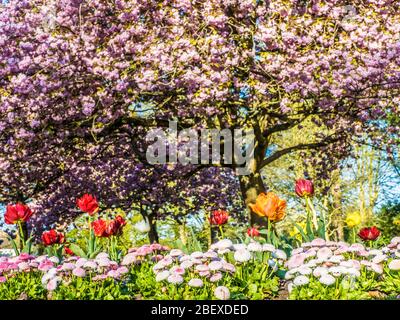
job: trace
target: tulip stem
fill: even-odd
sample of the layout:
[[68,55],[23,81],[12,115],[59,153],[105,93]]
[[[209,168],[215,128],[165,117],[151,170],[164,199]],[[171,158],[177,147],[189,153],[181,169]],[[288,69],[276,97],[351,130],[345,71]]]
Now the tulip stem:
[[318,223],[315,209],[310,198],[307,196],[305,197],[307,206],[311,212],[312,214],[312,220],[315,230],[318,231]]
[[20,250],[22,251],[25,245],[25,239],[23,230],[22,223],[21,221],[18,221],[18,229],[20,240]]
[[221,225],[219,225],[219,228],[221,235],[222,238],[220,239],[224,239],[225,237],[224,238],[224,233]]
[[353,243],[356,243],[356,232],[355,227],[352,228],[353,234]]

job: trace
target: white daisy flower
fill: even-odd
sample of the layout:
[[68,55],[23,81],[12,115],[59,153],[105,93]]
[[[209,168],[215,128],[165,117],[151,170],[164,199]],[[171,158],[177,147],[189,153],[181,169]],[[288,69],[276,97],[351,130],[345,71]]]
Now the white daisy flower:
[[199,271],[199,275],[203,277],[208,277],[210,275],[210,271],[208,270],[204,271]]
[[400,244],[400,237],[394,237],[391,241],[392,244]]
[[87,261],[84,265],[84,266],[82,267],[87,268],[94,270],[98,267],[97,263],[93,261]]
[[290,280],[294,278],[294,275],[292,273],[288,272],[286,272],[285,275],[285,280]]
[[350,246],[349,251],[351,252],[355,252],[363,250],[365,250],[365,248],[362,244],[358,243],[354,243]]
[[83,266],[88,260],[85,258],[79,258],[76,262],[76,266],[79,267],[83,267]]
[[360,275],[360,271],[355,268],[348,268],[347,271],[348,274],[356,277],[360,277],[361,273]]
[[56,264],[58,264],[60,261],[58,257],[54,256],[53,256],[49,258],[49,260]]
[[339,246],[337,242],[333,241],[326,241],[325,245],[329,247],[335,247]]
[[178,257],[182,255],[183,255],[183,254],[182,250],[178,249],[172,249],[169,254],[172,257]]
[[250,260],[251,258],[251,253],[247,250],[239,250],[234,253],[234,257],[235,261],[240,262],[245,262]]
[[208,251],[204,253],[204,257],[213,259],[214,258],[218,258],[218,254],[216,252],[212,251]]
[[293,284],[296,286],[300,286],[307,285],[309,282],[309,278],[305,276],[301,275],[299,276],[298,276],[293,280]]
[[287,255],[286,254],[283,250],[277,249],[273,252],[272,256],[278,259],[286,260],[287,259]]
[[382,254],[376,256],[372,259],[372,263],[374,263],[378,264],[386,260],[387,258],[387,256]]
[[228,300],[230,297],[230,292],[228,288],[224,286],[218,286],[214,291],[214,293],[215,297],[221,300]]
[[334,255],[330,257],[328,261],[334,263],[339,263],[345,259],[346,258],[342,255]]
[[332,250],[328,249],[330,248],[325,247],[320,249],[319,249],[317,253],[317,257],[321,259],[328,260],[333,254]]
[[367,266],[367,267],[371,265],[371,262],[366,260],[361,260],[360,263],[362,265]]
[[209,278],[210,282],[216,282],[222,279],[222,273],[218,272],[214,274]]
[[262,247],[262,251],[267,252],[273,252],[277,249],[271,244],[263,244]]
[[304,252],[304,254],[307,260],[307,258],[315,257],[317,252],[316,250],[312,249],[308,249],[308,250]]
[[101,253],[97,254],[96,259],[100,259],[107,258],[109,259],[109,254],[105,252],[99,252]]
[[329,270],[325,267],[318,267],[313,270],[313,276],[318,277],[320,277],[329,273]]
[[197,251],[193,252],[190,256],[194,259],[199,259],[203,258],[203,254],[204,256],[203,252]]
[[203,281],[201,279],[197,278],[192,278],[194,279],[191,279],[188,283],[189,286],[194,287],[202,287],[203,285]]
[[156,272],[165,268],[165,265],[159,261],[159,262],[154,265],[153,268],[153,272]]
[[213,261],[211,262],[210,262],[208,266],[209,270],[214,271],[221,270],[223,267],[223,263],[220,261]]
[[189,260],[184,260],[186,261],[183,261],[180,265],[182,268],[187,269],[193,266],[193,262]]
[[336,280],[333,276],[329,274],[324,274],[326,275],[322,275],[319,279],[320,282],[325,285],[329,286],[335,283],[336,281]]
[[203,261],[200,259],[192,259],[191,261],[192,263],[197,265],[198,264],[203,264]]
[[309,260],[305,265],[306,266],[312,268],[316,267],[317,265],[318,264],[316,259],[311,259],[313,260]]
[[173,263],[173,259],[171,257],[167,256],[166,256],[161,260],[158,262],[165,267],[166,267],[172,264]]
[[236,269],[234,265],[230,263],[223,263],[223,267],[225,271],[232,272],[232,273],[236,271]]
[[396,270],[394,271],[400,270],[400,261],[399,259],[395,259],[395,260],[390,261],[388,265],[388,268],[391,270]]
[[339,265],[347,268],[351,268],[353,267],[353,263],[352,262],[347,260],[348,261],[344,261],[340,262],[340,263]]
[[304,262],[306,258],[305,254],[301,253],[297,254],[295,254],[290,257],[286,264],[289,270],[290,269],[296,268],[302,265],[303,265]]
[[156,275],[156,281],[158,282],[166,280],[170,275],[170,272],[167,270],[160,272]]
[[209,267],[207,265],[201,264],[200,265],[196,265],[195,269],[200,272],[209,271]]
[[302,253],[303,253],[304,249],[300,247],[301,248],[297,248],[293,250],[292,249],[291,255],[292,253],[292,256]]
[[306,258],[305,254],[301,253],[293,255],[292,255],[287,262],[286,265],[288,269],[291,269],[299,267],[304,263],[304,261]]
[[298,268],[298,272],[302,275],[310,275],[312,273],[312,269],[309,267],[302,265],[304,266],[302,266]]
[[245,250],[247,249],[247,245],[243,243],[239,243],[241,244],[234,244],[233,247],[235,251],[241,250]]
[[185,269],[183,267],[179,266],[174,266],[170,269],[170,273],[172,274],[176,273],[174,274],[184,275],[185,273]]
[[252,252],[261,252],[263,249],[262,245],[260,243],[256,242],[252,242],[248,244],[247,249]]
[[184,280],[182,276],[178,274],[173,274],[168,276],[167,281],[172,284],[181,284]]
[[382,254],[382,251],[377,249],[372,249],[368,251],[369,253],[369,255],[373,256],[377,256]]
[[312,247],[311,243],[309,242],[303,242],[301,245],[301,247],[305,248]]
[[338,277],[342,275],[343,274],[347,273],[347,269],[345,267],[341,266],[337,266],[333,267],[330,267],[329,269],[329,273],[336,277]]
[[217,251],[219,255],[223,255],[232,251],[228,248],[225,249],[220,249]]
[[320,238],[317,238],[311,241],[311,243],[312,246],[320,247],[325,246],[326,242],[325,240]]
[[217,249],[222,250],[226,249],[230,249],[233,245],[232,241],[228,239],[223,239],[219,241],[216,244]]
[[371,263],[370,268],[376,273],[381,274],[383,273],[383,269],[382,265],[373,263]]
[[182,255],[179,259],[179,262],[187,261],[192,259],[190,255],[187,255],[186,254]]

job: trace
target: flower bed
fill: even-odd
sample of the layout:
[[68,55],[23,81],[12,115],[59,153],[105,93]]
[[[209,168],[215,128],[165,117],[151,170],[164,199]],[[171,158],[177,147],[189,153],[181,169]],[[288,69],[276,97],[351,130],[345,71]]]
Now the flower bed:
[[285,252],[269,244],[263,244],[254,240],[248,243],[234,243],[226,238],[212,245],[206,252],[197,251],[186,253],[179,249],[170,249],[158,244],[147,245],[129,250],[119,263],[110,259],[109,254],[101,251],[93,260],[74,256],[67,256],[60,260],[54,256],[35,256],[24,253],[14,257],[0,257],[0,299],[273,299],[278,297],[278,293],[281,288],[288,288],[290,299],[359,299],[396,298],[400,293],[400,237],[395,237],[388,246],[378,249],[369,248],[361,244],[351,244],[316,239],[293,250],[291,256],[287,257]]

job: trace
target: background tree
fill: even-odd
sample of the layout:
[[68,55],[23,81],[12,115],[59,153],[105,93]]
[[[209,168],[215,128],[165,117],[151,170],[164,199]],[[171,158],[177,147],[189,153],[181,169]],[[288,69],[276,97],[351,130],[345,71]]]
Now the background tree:
[[[368,135],[374,144],[381,146],[393,144],[398,138],[398,118],[392,115],[399,112],[399,3],[391,0],[356,1],[349,12],[348,1],[249,1],[211,1],[81,0],[65,0],[50,2],[42,0],[12,0],[1,9],[0,52],[0,167],[1,197],[4,202],[36,200],[39,213],[45,206],[55,215],[63,216],[62,211],[72,211],[71,197],[90,188],[95,180],[98,189],[110,196],[106,201],[118,206],[123,205],[130,197],[129,186],[157,184],[157,169],[149,169],[143,156],[145,132],[152,127],[167,127],[169,118],[178,120],[180,128],[253,128],[255,135],[254,159],[249,168],[252,174],[238,177],[244,203],[251,203],[265,188],[260,171],[282,156],[300,150],[315,150],[321,155],[318,172],[321,177],[338,167],[338,160],[349,154],[352,141],[360,142]],[[301,126],[307,119],[312,121],[321,129],[308,142],[277,149],[271,154],[267,153],[275,136],[289,129]],[[233,170],[238,165],[220,164]],[[157,203],[152,203],[152,210],[158,211]],[[252,223],[257,222],[257,217],[252,215]]]

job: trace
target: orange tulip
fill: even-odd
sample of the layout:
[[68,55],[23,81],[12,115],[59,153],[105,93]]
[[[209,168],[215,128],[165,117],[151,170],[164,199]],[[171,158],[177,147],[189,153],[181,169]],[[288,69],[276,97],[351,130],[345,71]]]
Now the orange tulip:
[[256,199],[256,204],[249,204],[249,205],[253,212],[262,217],[267,217],[271,221],[279,221],[283,219],[285,215],[286,201],[281,199],[276,195],[272,192],[268,192],[267,194],[263,193],[259,194]]

